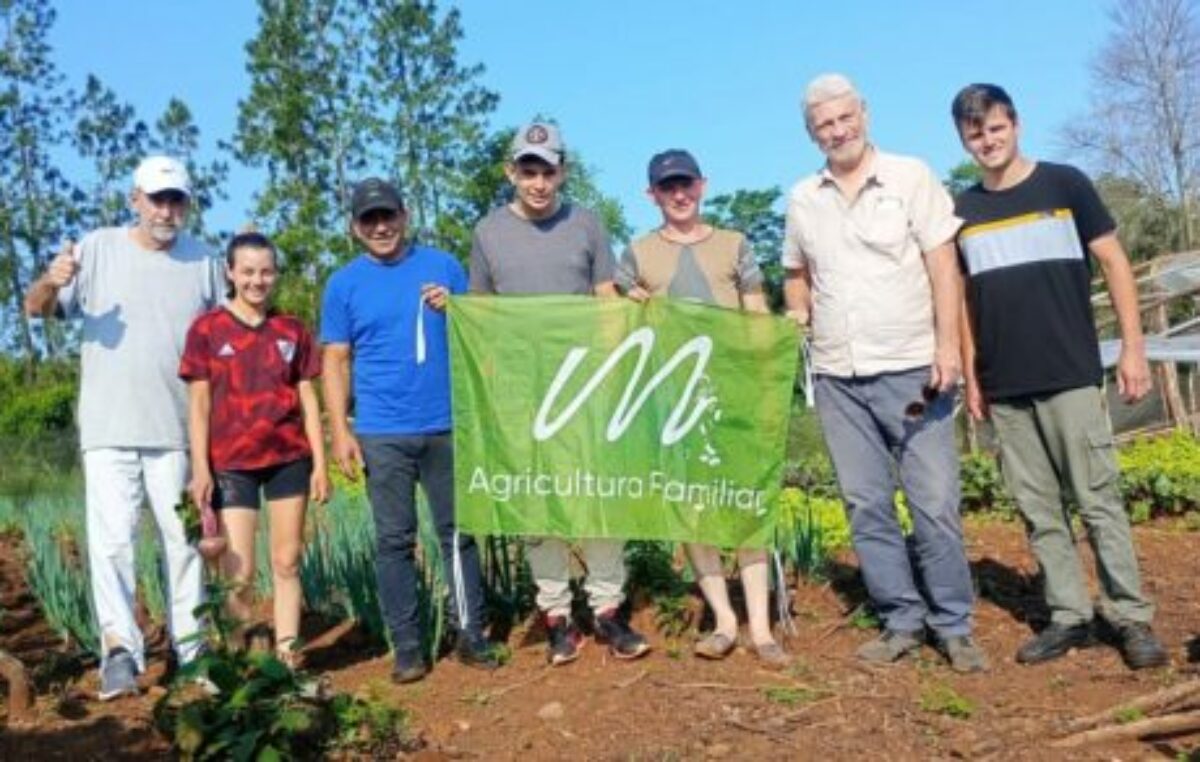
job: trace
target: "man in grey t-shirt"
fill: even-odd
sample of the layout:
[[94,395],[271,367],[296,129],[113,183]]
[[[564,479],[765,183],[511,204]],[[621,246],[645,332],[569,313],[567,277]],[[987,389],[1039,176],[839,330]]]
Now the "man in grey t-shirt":
[[[567,170],[558,127],[537,121],[518,130],[505,172],[515,191],[513,202],[489,212],[475,228],[470,261],[470,291],[491,294],[570,294],[616,296],[613,284],[614,258],[603,227],[591,211],[562,202],[560,192]],[[579,542],[589,574],[584,586],[595,615],[595,630],[616,658],[633,659],[648,652],[649,644],[617,614],[624,597],[625,572],[622,540],[583,539]],[[581,635],[570,619],[569,546],[562,539],[546,537],[528,540],[528,559],[538,589],[537,603],[544,616],[548,637],[548,660],[553,665],[567,664],[577,658]]]
[[223,270],[204,244],[181,232],[190,207],[190,182],[185,167],[175,159],[155,155],[142,161],[135,172],[131,203],[139,219],[133,227],[97,229],[57,256],[26,296],[26,312],[35,316],[59,315],[82,318],[81,385],[78,412],[86,487],[86,520],[90,578],[101,643],[101,700],[137,692],[136,674],[145,670],[142,636],[134,617],[135,590],[134,541],[142,501],[147,497],[157,522],[167,564],[168,619],[180,664],[193,658],[200,644],[192,636],[200,627],[193,610],[202,600],[202,564],[174,510],[187,480],[186,388],[176,375],[186,332],[194,317],[218,304],[223,290]]

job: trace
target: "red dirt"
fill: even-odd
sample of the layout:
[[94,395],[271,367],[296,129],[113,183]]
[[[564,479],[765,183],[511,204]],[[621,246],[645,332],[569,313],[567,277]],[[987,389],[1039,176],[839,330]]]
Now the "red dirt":
[[[701,662],[688,654],[689,641],[654,637],[655,652],[636,663],[617,662],[591,643],[576,664],[552,671],[545,666],[539,635],[520,628],[511,635],[512,663],[491,675],[445,660],[420,684],[398,688],[387,682],[390,660],[365,646],[352,626],[327,627],[310,643],[310,664],[327,671],[335,688],[348,691],[371,690],[396,699],[412,713],[411,726],[426,745],[416,758],[765,759],[883,758],[1108,759],[1197,753],[1200,735],[1144,743],[1127,742],[1064,752],[1046,748],[1070,720],[1199,675],[1200,665],[1188,660],[1188,646],[1200,631],[1198,537],[1161,524],[1135,531],[1146,585],[1158,605],[1156,629],[1172,652],[1173,667],[1131,674],[1113,649],[1102,645],[1035,668],[1016,665],[1011,655],[1044,611],[1031,579],[1034,566],[1018,524],[972,520],[968,525],[969,550],[981,599],[977,614],[977,638],[993,660],[990,674],[963,676],[951,672],[932,651],[890,668],[869,668],[853,661],[853,649],[872,635],[851,626],[846,616],[862,599],[850,557],[835,567],[828,584],[801,583],[793,600],[799,634],[788,644],[798,663],[785,673],[765,670],[742,648],[724,662]],[[94,665],[64,692],[51,686],[60,641],[45,625],[23,583],[23,571],[13,537],[0,540],[0,645],[24,660],[38,678],[39,699],[33,724],[10,728],[0,713],[0,759],[169,758],[169,747],[150,727],[151,706],[163,689],[155,687],[141,697],[104,705],[94,700],[96,677]],[[928,708],[931,697],[947,688],[972,703],[971,717],[959,720]],[[144,683],[151,686],[162,678],[161,651]],[[643,609],[634,620],[646,632],[652,631],[652,613]]]

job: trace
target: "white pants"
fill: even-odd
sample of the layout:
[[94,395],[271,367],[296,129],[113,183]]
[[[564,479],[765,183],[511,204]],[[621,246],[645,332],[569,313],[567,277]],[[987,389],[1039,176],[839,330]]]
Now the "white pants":
[[[539,609],[552,616],[569,616],[572,596],[569,584],[570,576],[570,546],[566,541],[551,537],[526,539],[526,556],[537,587],[536,603]],[[584,585],[592,611],[599,613],[620,606],[624,599],[623,589],[626,576],[623,540],[601,539],[578,540],[587,572]]]
[[190,637],[200,629],[194,610],[203,600],[202,561],[196,549],[187,542],[181,521],[174,511],[189,476],[187,451],[137,448],[103,448],[84,451],[83,458],[85,472],[87,543],[93,598],[101,642],[102,662],[113,648],[121,645],[132,654],[141,670],[145,669],[144,642],[134,615],[136,587],[134,551],[142,504],[147,497],[158,527],[159,540],[165,555],[167,624],[181,665],[193,658],[202,643]]

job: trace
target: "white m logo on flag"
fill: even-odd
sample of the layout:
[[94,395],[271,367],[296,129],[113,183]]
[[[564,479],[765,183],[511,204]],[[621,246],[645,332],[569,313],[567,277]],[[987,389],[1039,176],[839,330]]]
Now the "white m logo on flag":
[[636,348],[640,349],[637,365],[608,424],[605,437],[611,442],[621,437],[654,390],[681,364],[695,356],[695,364],[682,396],[676,403],[661,434],[661,443],[666,446],[676,443],[694,427],[705,412],[717,402],[715,396],[703,395],[691,405],[698,384],[703,377],[712,349],[712,339],[707,336],[698,336],[683,344],[665,365],[637,392],[655,338],[652,328],[644,327],[635,331],[620,344],[590,378],[578,394],[556,418],[548,420],[557,399],[588,351],[584,348],[572,348],[567,354],[547,392],[535,418],[532,434],[537,441],[543,441],[553,436],[566,425],[625,355]]

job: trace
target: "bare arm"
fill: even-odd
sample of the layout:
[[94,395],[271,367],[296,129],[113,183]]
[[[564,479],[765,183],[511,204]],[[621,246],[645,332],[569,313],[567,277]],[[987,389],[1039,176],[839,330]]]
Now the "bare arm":
[[960,342],[965,388],[965,400],[968,412],[975,420],[983,420],[989,417],[989,409],[978,382],[975,363],[976,353],[974,330],[970,317],[969,298],[965,288],[963,288],[960,309]]
[[1101,266],[1117,318],[1121,339],[1121,350],[1117,366],[1118,392],[1127,403],[1133,403],[1145,397],[1152,385],[1140,315],[1136,283],[1127,257],[1115,233],[1110,233],[1092,240],[1088,245],[1089,250]]
[[298,384],[298,388],[306,437],[312,451],[313,472],[310,481],[310,495],[313,500],[322,504],[328,499],[329,487],[324,442],[321,425],[319,404],[312,380],[304,379]]
[[325,344],[322,355],[322,377],[325,401],[331,428],[332,452],[335,462],[346,478],[355,479],[362,464],[361,449],[350,428],[348,414],[351,374],[351,352],[349,344]]
[[807,268],[789,268],[785,270],[784,295],[787,314],[798,322],[801,326],[810,324],[811,314],[811,274]]
[[742,307],[744,311],[758,313],[767,313],[769,310],[765,296],[761,289],[741,294]]
[[595,296],[600,297],[619,297],[620,295],[613,281],[609,280],[595,284],[593,291]]
[[211,400],[211,385],[207,379],[197,379],[188,382],[189,408],[189,440],[192,477],[188,489],[196,505],[203,510],[208,510],[211,506],[213,487],[213,478],[209,456]]
[[956,248],[951,239],[924,254],[926,269],[930,279],[933,301],[936,346],[930,385],[942,393],[952,389],[958,381],[962,371],[960,336],[960,321],[962,297],[962,280],[956,257]]
[[42,275],[29,287],[24,300],[24,310],[29,317],[48,317],[52,315],[57,302],[58,292],[73,280],[79,268],[79,264],[73,255],[73,244],[68,240]]

